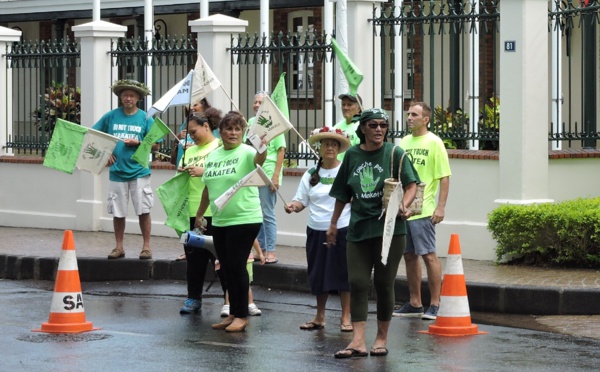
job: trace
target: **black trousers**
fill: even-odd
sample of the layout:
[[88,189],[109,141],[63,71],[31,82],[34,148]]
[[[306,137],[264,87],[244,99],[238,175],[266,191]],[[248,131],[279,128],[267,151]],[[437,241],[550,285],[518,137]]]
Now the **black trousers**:
[[248,304],[249,276],[246,267],[247,260],[254,241],[256,238],[262,224],[259,223],[221,227],[213,226],[213,236],[215,247],[221,266],[221,271],[225,274],[225,279],[229,293],[230,309],[230,314],[238,318],[246,318],[248,315]]
[[[187,267],[186,270],[186,278],[187,282],[188,298],[201,300],[203,292],[208,263],[211,262],[214,271],[214,262],[216,259],[207,249],[196,248],[184,245],[184,249],[186,256]],[[211,237],[213,230],[211,217],[204,217],[207,221],[207,229],[203,234]],[[226,282],[221,269],[216,273],[219,277],[224,296],[226,289]],[[190,219],[190,231],[194,229],[195,225],[195,216]]]

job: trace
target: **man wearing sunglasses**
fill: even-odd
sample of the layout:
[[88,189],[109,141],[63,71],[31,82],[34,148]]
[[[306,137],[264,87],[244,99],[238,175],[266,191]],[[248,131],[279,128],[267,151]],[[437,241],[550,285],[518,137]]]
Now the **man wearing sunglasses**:
[[[406,249],[404,254],[410,298],[400,309],[394,311],[394,316],[407,317],[420,317],[424,320],[436,320],[440,300],[442,276],[442,268],[436,253],[436,246],[435,225],[443,221],[445,214],[445,207],[449,189],[449,178],[451,174],[447,152],[441,139],[429,131],[428,127],[432,117],[432,110],[425,102],[412,102],[407,113],[407,125],[412,134],[404,137],[400,142],[400,146],[409,154],[422,182],[426,183],[423,199],[423,207],[422,214],[410,218],[407,223],[408,229]],[[419,261],[419,256],[423,258],[426,267],[430,294],[430,307],[425,313],[421,299],[421,267]],[[439,187],[438,205],[434,199]]]

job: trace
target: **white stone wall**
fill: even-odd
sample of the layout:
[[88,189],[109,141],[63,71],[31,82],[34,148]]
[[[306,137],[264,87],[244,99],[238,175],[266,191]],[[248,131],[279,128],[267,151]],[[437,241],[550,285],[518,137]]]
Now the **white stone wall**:
[[[71,176],[46,167],[40,164],[0,163],[0,225],[28,228],[76,229],[78,219],[87,218],[78,212],[77,203],[78,195],[82,194],[80,178],[84,176],[98,177],[99,191],[102,206],[98,226],[99,231],[112,231],[112,217],[106,211],[106,197],[108,185],[108,168],[99,176],[93,176],[76,170]],[[451,233],[456,233],[460,236],[462,255],[464,259],[494,260],[495,243],[487,229],[487,214],[499,206],[495,202],[499,195],[498,161],[481,160],[451,159],[452,174],[445,221],[437,227],[439,256],[446,256]],[[557,201],[597,195],[597,170],[600,165],[600,159],[559,159],[550,161],[550,172],[552,181],[549,186],[551,198]],[[278,198],[276,210],[278,225],[278,245],[304,246],[307,212],[288,216],[283,210],[282,201]],[[152,234],[156,236],[176,236],[172,229],[164,226],[166,215],[157,197],[152,212]],[[295,193],[300,177],[284,176],[283,185],[280,191],[285,201],[290,201]],[[152,185],[154,190],[174,175],[174,170],[152,170]],[[131,212],[127,220],[126,233],[140,234],[137,217]]]

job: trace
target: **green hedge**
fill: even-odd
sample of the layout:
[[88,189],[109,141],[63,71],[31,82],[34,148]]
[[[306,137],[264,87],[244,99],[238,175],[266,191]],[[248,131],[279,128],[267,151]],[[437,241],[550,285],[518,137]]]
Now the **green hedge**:
[[600,268],[600,198],[580,199],[551,204],[519,205],[505,205],[498,208],[488,215],[488,228],[497,242],[496,255],[497,261],[520,261],[527,264],[550,266],[589,267]]

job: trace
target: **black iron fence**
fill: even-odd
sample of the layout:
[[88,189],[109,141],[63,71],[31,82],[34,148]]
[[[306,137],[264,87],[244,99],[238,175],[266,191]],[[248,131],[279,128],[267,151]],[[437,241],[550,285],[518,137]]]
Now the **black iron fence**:
[[288,97],[288,106],[290,110],[290,122],[295,125],[296,131],[287,132],[286,166],[304,166],[307,160],[314,160],[313,154],[301,140],[308,138],[310,131],[317,127],[325,125],[324,110],[327,98],[324,93],[325,82],[328,78],[335,85],[335,74],[326,75],[325,63],[332,62],[332,48],[326,41],[327,35],[322,33],[304,32],[270,34],[269,39],[256,35],[242,34],[232,37],[231,44],[232,65],[239,65],[241,77],[240,84],[240,109],[248,117],[254,116],[252,105],[254,94],[259,91],[271,92],[278,82],[283,73],[285,73],[285,84]]
[[[380,43],[381,55],[374,56],[381,64],[381,105],[393,113],[402,113],[411,100],[427,101],[435,112],[432,128],[450,148],[498,149],[501,103],[498,80],[500,0],[451,0],[445,1],[404,1],[398,8],[390,4],[374,7],[372,22],[375,40]],[[324,34],[312,32],[270,34],[269,39],[255,35],[243,34],[231,37],[231,66],[240,70],[240,110],[248,117],[253,116],[252,102],[255,91],[272,89],[284,71],[292,124],[297,128],[287,134],[287,166],[301,165],[314,157],[299,137],[307,138],[311,130],[324,124],[324,112],[328,99],[324,93],[325,81],[335,86],[335,73],[327,75],[325,66],[335,58]],[[598,25],[600,21],[600,1],[548,0],[548,30],[552,38],[551,87],[557,91],[552,97],[548,140],[553,147],[595,148],[599,139],[597,108],[599,90],[598,73]],[[80,61],[79,45],[73,40],[18,42],[7,45],[6,55],[12,78],[12,134],[5,145],[19,154],[44,154],[57,117],[79,123],[81,93],[77,85]],[[194,36],[154,39],[151,48],[141,39],[119,39],[114,42],[109,52],[117,72],[112,80],[128,78],[144,81],[151,68],[153,97],[157,99],[186,75],[195,64],[197,56],[197,40]],[[159,114],[175,133],[184,119],[183,108]],[[404,115],[393,117],[392,135],[397,138],[405,135]],[[160,152],[167,153],[174,139],[168,138]],[[396,86],[396,74],[402,74],[402,86]],[[477,50],[478,60],[473,60],[473,45]]]
[[[381,44],[382,55],[381,59],[383,106],[392,112],[403,112],[411,101],[423,101],[429,104],[433,111],[431,130],[441,137],[448,148],[497,149],[499,140],[499,123],[500,103],[497,80],[499,66],[498,62],[499,12],[498,1],[485,0],[476,2],[459,0],[446,1],[404,1],[400,7],[391,4],[375,7],[372,20],[375,34]],[[406,135],[405,117],[393,117],[393,136],[398,138]],[[401,74],[402,86],[396,86],[397,74]],[[477,58],[473,49],[477,49]],[[402,96],[402,100],[394,99]]]
[[12,111],[13,122],[12,132],[5,146],[13,149],[16,154],[45,154],[53,128],[58,118],[80,123],[80,104],[81,92],[76,83],[76,78],[80,63],[80,57],[79,46],[77,42],[66,39],[50,41],[28,41],[9,44],[6,51],[8,65],[12,70],[12,87],[8,87],[12,92]]
[[549,4],[548,15],[549,20],[548,29],[552,39],[551,48],[553,56],[551,68],[552,107],[549,139],[556,150],[564,146],[570,147],[596,148],[600,135],[598,128],[598,105],[600,84],[598,80],[599,69],[598,32],[600,21],[600,2],[596,0],[569,1],[561,0],[550,0]]

